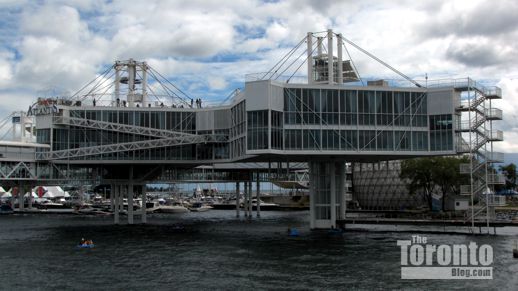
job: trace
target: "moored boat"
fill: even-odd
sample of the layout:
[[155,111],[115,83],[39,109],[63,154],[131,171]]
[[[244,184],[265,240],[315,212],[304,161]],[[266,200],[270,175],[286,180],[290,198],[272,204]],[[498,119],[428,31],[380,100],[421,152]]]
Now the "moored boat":
[[183,206],[179,205],[159,205],[158,208],[157,212],[166,213],[184,213],[189,212],[189,209]]
[[[279,210],[279,205],[274,203],[267,203],[260,200],[260,204],[259,206],[261,210]],[[252,209],[255,210],[257,209],[257,199],[253,198],[255,199],[252,199]]]
[[195,202],[195,204],[194,202],[190,208],[189,206],[189,210],[195,212],[202,212],[207,211],[213,208],[212,206],[207,205],[200,202]]

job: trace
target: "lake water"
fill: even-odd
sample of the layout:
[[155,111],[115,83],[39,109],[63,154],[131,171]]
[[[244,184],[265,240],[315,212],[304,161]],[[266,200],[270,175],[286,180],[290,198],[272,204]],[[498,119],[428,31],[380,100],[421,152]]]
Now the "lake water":
[[[419,233],[435,244],[467,243],[472,240],[478,244],[490,244],[494,250],[494,280],[402,280],[400,272],[400,250],[395,241],[411,238],[412,230],[399,228],[397,232],[387,225],[349,230],[343,236],[330,236],[324,231],[309,231],[308,211],[294,212],[263,212],[260,220],[255,218],[250,222],[235,218],[233,211],[212,210],[207,212],[166,215],[149,215],[147,225],[112,225],[112,218],[59,215],[20,215],[0,216],[0,290],[139,290],[252,290],[274,289],[299,290],[344,290],[421,289],[444,290],[457,289],[514,290],[518,288],[518,259],[512,259],[512,247],[518,236],[518,231],[507,229],[497,236],[459,234]],[[97,246],[93,249],[79,249],[75,247],[82,237],[92,239]],[[286,234],[288,226],[298,228],[301,237],[290,238]],[[179,223],[184,224],[186,232],[180,233],[173,226]]]

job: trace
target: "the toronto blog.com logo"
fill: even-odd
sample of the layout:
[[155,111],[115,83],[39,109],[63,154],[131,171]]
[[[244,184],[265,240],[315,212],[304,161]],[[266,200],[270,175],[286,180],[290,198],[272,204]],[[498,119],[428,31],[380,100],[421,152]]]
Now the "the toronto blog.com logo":
[[466,244],[432,244],[427,237],[418,235],[412,235],[410,240],[398,240],[396,244],[400,247],[401,255],[401,279],[493,279],[493,249],[491,245],[484,244],[480,245],[474,242],[470,242]]

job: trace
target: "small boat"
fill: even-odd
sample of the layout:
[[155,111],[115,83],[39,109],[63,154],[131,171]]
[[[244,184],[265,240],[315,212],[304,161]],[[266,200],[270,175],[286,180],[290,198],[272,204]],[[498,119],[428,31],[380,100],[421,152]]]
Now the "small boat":
[[328,235],[336,236],[340,236],[343,235],[343,230],[338,228],[333,228],[328,230]]
[[166,213],[184,213],[189,212],[189,209],[183,206],[179,205],[159,205],[158,208],[157,212]]
[[90,249],[95,247],[95,245],[93,244],[80,244],[82,245],[77,245],[77,248],[90,248]]
[[38,208],[43,209],[55,210],[60,209],[72,209],[71,207],[67,206],[62,203],[57,203],[50,201],[46,200],[41,203]]
[[288,235],[291,237],[298,237],[299,235],[299,233],[297,229],[295,228],[289,228],[288,231]]
[[146,212],[149,213],[158,212],[160,205],[158,201],[151,201],[146,203]]
[[224,210],[232,210],[236,208],[236,207],[235,203],[215,203],[211,206],[215,209]]
[[204,204],[200,202],[195,202],[195,204],[194,202],[190,208],[189,206],[189,210],[195,212],[202,212],[207,211],[211,209],[212,209],[212,207],[208,205]]
[[[236,200],[234,199],[230,200],[229,200],[218,202],[216,202],[211,205],[214,209],[228,210],[232,210],[236,208]],[[241,204],[240,202],[239,206]]]
[[[279,205],[274,203],[267,203],[260,200],[260,204],[259,206],[261,210],[277,210],[279,209]],[[252,199],[252,209],[255,210],[257,209],[257,199],[253,198],[255,199]]]

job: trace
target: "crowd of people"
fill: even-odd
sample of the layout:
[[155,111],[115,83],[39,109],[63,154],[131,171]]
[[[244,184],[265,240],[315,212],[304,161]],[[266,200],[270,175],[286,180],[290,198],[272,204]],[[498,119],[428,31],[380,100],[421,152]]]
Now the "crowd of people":
[[[189,107],[194,108],[194,103],[196,103],[196,108],[202,108],[202,101],[201,97],[196,99],[191,99],[191,103]],[[120,98],[116,98],[116,107],[127,107],[127,105],[128,105],[126,100],[120,100]],[[177,105],[172,103],[171,108],[184,108],[184,104]],[[161,101],[160,105],[161,109],[167,106],[162,102]],[[97,103],[95,98],[92,102],[92,103],[94,107],[95,107]],[[140,107],[140,103],[139,105],[137,102],[136,107]],[[151,107],[151,103],[148,103],[148,107]]]

